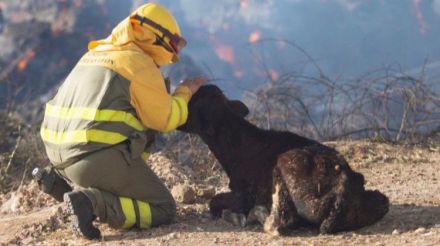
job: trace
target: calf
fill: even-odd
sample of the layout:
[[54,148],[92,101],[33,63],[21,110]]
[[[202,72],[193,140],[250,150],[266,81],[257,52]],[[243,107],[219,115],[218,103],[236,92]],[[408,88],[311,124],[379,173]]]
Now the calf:
[[277,233],[305,224],[317,227],[321,233],[332,233],[340,231],[356,229],[374,223],[387,213],[389,205],[387,197],[378,191],[364,190],[364,176],[352,170],[344,158],[335,150],[318,142],[290,132],[260,129],[243,119],[249,112],[243,102],[228,100],[219,88],[213,85],[207,85],[200,88],[189,103],[189,114],[187,123],[179,129],[199,135],[219,161],[230,180],[229,186],[230,192],[217,194],[210,202],[210,211],[214,217],[219,217],[227,211],[246,216],[248,220],[258,220],[263,224],[266,231]]

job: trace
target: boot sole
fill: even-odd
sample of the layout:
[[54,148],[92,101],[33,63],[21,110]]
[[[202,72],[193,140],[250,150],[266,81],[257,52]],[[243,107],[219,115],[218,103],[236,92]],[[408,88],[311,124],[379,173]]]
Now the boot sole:
[[64,202],[67,204],[67,211],[70,221],[70,225],[73,230],[77,236],[83,236],[79,226],[79,220],[75,213],[71,200],[70,196],[66,193],[63,197]]

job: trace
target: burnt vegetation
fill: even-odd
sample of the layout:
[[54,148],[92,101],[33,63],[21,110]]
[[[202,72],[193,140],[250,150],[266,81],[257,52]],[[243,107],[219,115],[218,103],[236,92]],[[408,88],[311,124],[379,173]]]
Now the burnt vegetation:
[[392,142],[418,143],[427,137],[439,131],[440,121],[440,103],[438,79],[425,75],[425,66],[416,71],[404,71],[397,65],[381,68],[352,79],[332,79],[324,74],[320,68],[314,63],[320,76],[309,76],[299,72],[288,73],[280,76],[275,80],[268,77],[268,83],[256,90],[248,92],[244,100],[250,107],[251,115],[249,120],[262,127],[300,132],[304,135],[324,141],[367,138]]

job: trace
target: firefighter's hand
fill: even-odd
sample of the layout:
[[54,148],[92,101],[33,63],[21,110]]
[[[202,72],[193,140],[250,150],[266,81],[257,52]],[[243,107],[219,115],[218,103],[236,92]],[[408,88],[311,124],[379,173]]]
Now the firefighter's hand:
[[192,94],[195,94],[199,88],[203,85],[207,83],[208,79],[206,77],[202,76],[198,76],[193,78],[187,79],[181,82],[181,86],[182,85],[186,86],[191,90]]

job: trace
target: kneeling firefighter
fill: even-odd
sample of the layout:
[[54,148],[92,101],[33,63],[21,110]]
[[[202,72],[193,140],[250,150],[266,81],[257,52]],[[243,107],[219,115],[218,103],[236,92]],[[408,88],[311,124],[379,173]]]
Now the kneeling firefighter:
[[[144,162],[148,155],[146,150],[153,140],[153,131],[170,132],[186,122],[188,111],[187,105],[192,95],[206,82],[206,78],[200,77],[184,80],[170,96],[159,68],[178,61],[178,53],[186,44],[176,20],[164,7],[155,3],[149,3],[142,6],[115,27],[110,36],[105,39],[90,42],[88,46],[89,50],[79,61],[63,83],[54,98],[46,104],[45,114],[41,129],[41,134],[51,166],[42,170],[35,170],[35,175],[43,190],[51,194],[58,200],[64,200],[69,210],[73,228],[88,239],[96,239],[101,237],[100,232],[92,223],[96,218],[114,228],[147,228],[171,222],[175,215],[176,209],[175,201],[166,187]],[[64,179],[74,183],[80,189],[73,191]]]

